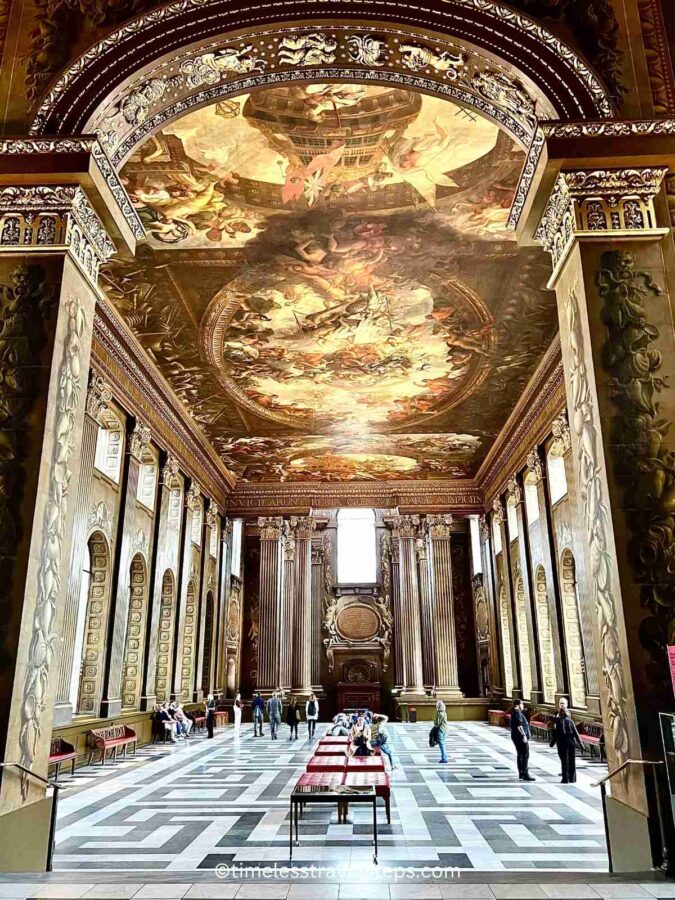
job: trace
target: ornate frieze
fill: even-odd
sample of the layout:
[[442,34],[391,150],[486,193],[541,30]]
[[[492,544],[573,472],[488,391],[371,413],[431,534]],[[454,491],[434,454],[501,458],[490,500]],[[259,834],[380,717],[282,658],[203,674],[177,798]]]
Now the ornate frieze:
[[[44,509],[36,584],[36,593],[31,626],[31,640],[27,657],[22,701],[20,705],[21,723],[19,739],[21,765],[29,769],[33,766],[42,731],[41,719],[46,710],[51,668],[58,639],[54,626],[60,585],[72,469],[72,459],[75,448],[74,432],[80,400],[86,352],[83,341],[85,329],[85,313],[80,298],[72,293],[66,303],[67,320],[62,359],[59,366],[54,424],[52,459]],[[22,797],[27,798],[30,781],[23,776],[21,784]]]
[[140,461],[143,461],[149,450],[151,442],[151,433],[149,428],[141,422],[137,421],[129,437],[128,446],[130,455]]
[[553,438],[550,445],[549,452],[555,456],[562,456],[571,448],[571,436],[567,413],[568,412],[564,411],[553,421],[551,428]]
[[86,411],[89,416],[96,421],[99,425],[103,424],[101,417],[106,413],[113,398],[112,388],[106,380],[99,375],[92,373],[88,388],[86,402]]
[[44,252],[45,248],[59,247],[69,251],[76,260],[90,281],[97,282],[99,265],[112,257],[116,250],[98,215],[93,208],[82,188],[76,185],[31,185],[5,185],[0,188],[0,250],[15,252],[18,246],[24,252],[37,251]]
[[543,135],[547,138],[567,138],[578,139],[598,137],[627,137],[632,135],[641,136],[670,136],[675,135],[675,119],[669,118],[659,119],[635,120],[626,121],[616,120],[605,120],[574,122],[556,122],[542,123],[540,127]]
[[284,520],[282,517],[258,517],[258,526],[260,530],[260,539],[272,541],[279,540],[283,534]]
[[563,261],[577,236],[592,237],[609,232],[616,236],[625,236],[634,233],[656,232],[656,217],[653,202],[667,171],[665,167],[632,168],[583,170],[568,170],[559,174],[535,235],[536,240],[551,254],[555,271]]

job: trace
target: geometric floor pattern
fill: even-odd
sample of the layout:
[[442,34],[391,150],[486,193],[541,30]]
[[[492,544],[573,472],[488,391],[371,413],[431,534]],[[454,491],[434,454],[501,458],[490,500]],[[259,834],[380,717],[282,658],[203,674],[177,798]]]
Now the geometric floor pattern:
[[[237,738],[231,726],[218,731],[212,742],[199,735],[182,744],[141,748],[138,760],[80,768],[72,781],[63,775],[54,872],[183,873],[213,871],[219,866],[252,867],[288,867],[289,796],[313,748],[302,731],[298,740],[255,738],[246,724]],[[449,765],[438,765],[438,752],[428,747],[429,724],[389,726],[399,767],[392,775],[392,825],[387,825],[384,810],[378,807],[379,864],[390,867],[438,867],[489,872],[607,872],[607,860],[599,790],[591,786],[607,769],[598,763],[579,759],[577,784],[560,785],[558,754],[541,743],[533,742],[530,769],[537,781],[520,783],[515,772],[513,748],[507,730],[480,723],[450,723],[447,744]],[[373,871],[369,808],[351,806],[349,824],[338,826],[335,809],[310,806],[301,822],[300,845],[294,849],[293,866],[338,867],[342,873]]]

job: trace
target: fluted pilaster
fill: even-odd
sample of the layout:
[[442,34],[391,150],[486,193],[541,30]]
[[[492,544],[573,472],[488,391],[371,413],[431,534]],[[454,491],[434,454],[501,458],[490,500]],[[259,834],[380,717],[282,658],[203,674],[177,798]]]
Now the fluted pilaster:
[[402,629],[403,615],[401,601],[400,576],[400,541],[395,533],[391,540],[390,548],[391,556],[391,584],[392,606],[394,621],[393,643],[394,647],[394,669],[395,689],[401,690],[406,681],[402,644]]
[[326,535],[313,542],[311,548],[312,594],[312,626],[311,649],[311,678],[312,690],[316,693],[323,691],[321,680],[322,660],[322,626],[322,614],[324,598],[331,586],[330,582],[332,569],[327,558],[330,552],[330,545]]
[[420,598],[416,551],[416,542],[419,532],[420,520],[418,516],[398,516],[394,522],[394,537],[398,538],[400,567],[399,574],[401,614],[401,643],[404,678],[402,689],[403,693],[425,694],[422,661]]
[[259,616],[258,689],[269,693],[279,686],[279,645],[280,631],[284,626],[280,619],[281,604],[283,585],[283,562],[282,541],[283,521],[282,517],[261,517],[258,521],[260,529],[260,591]]
[[295,597],[296,539],[295,530],[291,522],[285,521],[283,527],[283,588],[280,617],[279,644],[279,686],[288,691],[293,685],[293,665],[294,647],[293,643],[295,618]]
[[430,566],[428,536],[425,530],[422,536],[416,540],[416,548],[419,582],[423,677],[425,688],[430,691],[436,684],[435,642],[434,637],[432,585]]
[[452,583],[451,532],[452,516],[427,516],[430,542],[432,590],[434,599],[433,626],[437,686],[437,694],[445,698],[462,697],[458,681],[458,668]]
[[295,693],[310,694],[312,687],[312,638],[313,634],[312,621],[312,557],[311,548],[312,536],[315,524],[311,517],[291,518],[296,537],[296,563],[295,576],[296,580],[295,603],[293,668],[293,689]]

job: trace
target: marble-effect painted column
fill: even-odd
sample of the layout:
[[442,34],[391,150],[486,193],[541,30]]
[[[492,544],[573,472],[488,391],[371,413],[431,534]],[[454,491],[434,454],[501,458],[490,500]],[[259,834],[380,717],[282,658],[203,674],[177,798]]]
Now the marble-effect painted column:
[[295,619],[295,599],[296,537],[295,530],[292,521],[285,521],[283,527],[283,590],[280,615],[279,642],[279,686],[285,691],[289,691],[293,684],[294,633]]
[[400,568],[399,574],[401,615],[402,658],[405,679],[402,688],[402,695],[425,695],[422,662],[421,622],[419,585],[417,569],[416,542],[419,532],[420,520],[418,516],[409,515],[397,517],[394,534],[398,537]]
[[406,681],[403,654],[403,629],[402,625],[403,617],[401,602],[400,575],[400,543],[397,533],[394,531],[389,540],[390,551],[392,611],[394,620],[393,639],[395,690],[401,691]]
[[260,578],[259,601],[259,637],[258,650],[257,689],[269,693],[279,687],[279,649],[280,631],[284,624],[280,620],[280,614],[283,585],[283,560],[282,539],[283,517],[261,517],[258,521],[260,532]]
[[324,598],[330,587],[330,574],[332,569],[328,561],[327,554],[331,551],[325,549],[328,539],[327,535],[323,534],[319,539],[312,542],[311,551],[312,593],[312,626],[311,649],[311,682],[313,692],[317,694],[323,692],[321,670],[322,672],[323,644],[322,639]]
[[432,588],[434,601],[433,626],[437,682],[436,687],[437,695],[443,699],[456,699],[462,696],[458,682],[458,669],[452,582],[451,539],[452,515],[428,516],[426,521],[429,531],[431,558]]
[[312,638],[313,634],[312,619],[312,536],[314,529],[314,521],[310,516],[290,520],[295,530],[296,543],[295,594],[296,598],[294,622],[293,689],[295,694],[308,695],[312,689]]
[[428,535],[425,528],[422,534],[416,541],[416,548],[420,595],[420,610],[423,677],[425,689],[430,690],[436,686],[435,635],[433,609],[434,598],[430,567]]

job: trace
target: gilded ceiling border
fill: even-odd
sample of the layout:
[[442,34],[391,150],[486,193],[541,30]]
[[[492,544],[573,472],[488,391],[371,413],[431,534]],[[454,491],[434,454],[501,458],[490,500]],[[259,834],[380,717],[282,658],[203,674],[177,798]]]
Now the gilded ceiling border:
[[325,509],[347,507],[397,508],[403,512],[435,512],[482,513],[484,509],[483,495],[473,480],[441,481],[395,481],[340,483],[239,483],[228,499],[227,514],[246,516],[287,513],[303,514],[312,509]]
[[487,509],[495,495],[502,491],[515,471],[524,466],[527,456],[536,444],[546,437],[553,421],[566,406],[566,400],[563,369],[559,338],[557,336],[547,351],[477,473],[475,482],[484,495]]
[[228,473],[219,457],[147,356],[137,340],[104,297],[99,297],[94,322],[94,338],[92,348],[92,368],[111,384],[116,400],[132,414],[141,417],[150,427],[162,447],[178,459],[182,470],[203,487],[206,494],[220,506],[225,506],[235,479]]

